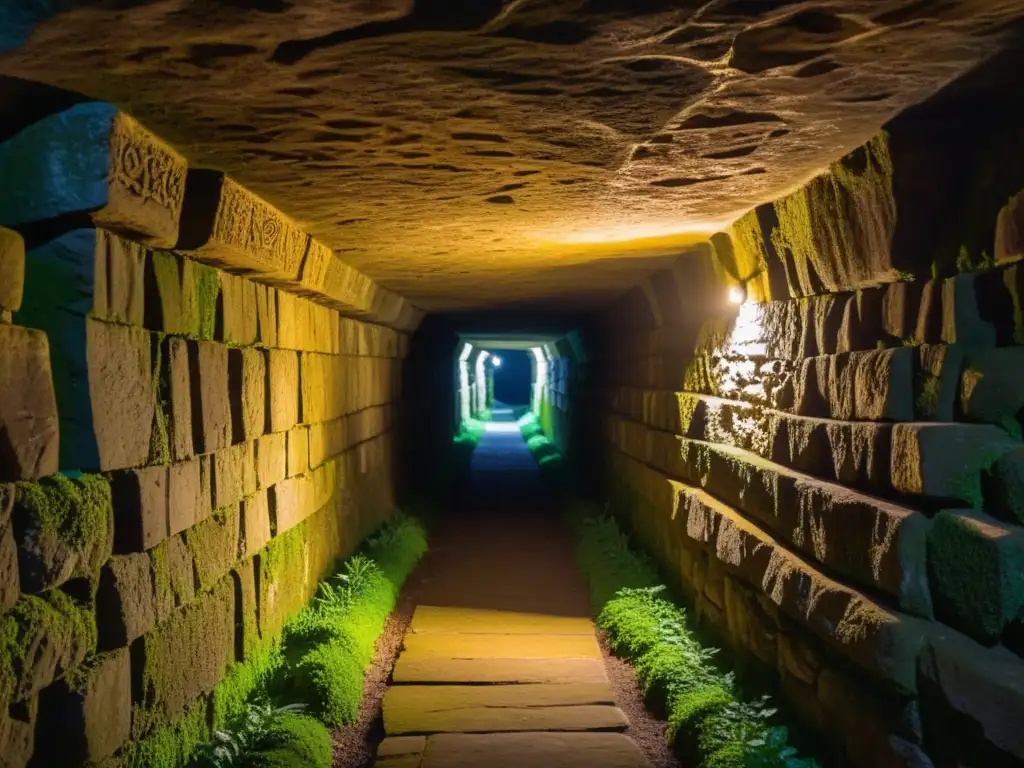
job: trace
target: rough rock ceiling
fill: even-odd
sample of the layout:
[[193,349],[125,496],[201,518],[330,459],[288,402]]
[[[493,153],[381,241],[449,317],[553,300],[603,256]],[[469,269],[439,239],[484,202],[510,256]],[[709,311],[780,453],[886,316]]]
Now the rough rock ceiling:
[[415,0],[94,0],[39,24],[25,46],[0,57],[0,73],[37,80],[116,102],[180,149],[195,164],[223,169],[291,215],[373,278],[431,310],[565,303],[577,307],[615,295],[692,239],[809,177],[827,162],[860,143],[900,109],[920,100],[1001,46],[1011,24],[1024,15],[1022,0]]

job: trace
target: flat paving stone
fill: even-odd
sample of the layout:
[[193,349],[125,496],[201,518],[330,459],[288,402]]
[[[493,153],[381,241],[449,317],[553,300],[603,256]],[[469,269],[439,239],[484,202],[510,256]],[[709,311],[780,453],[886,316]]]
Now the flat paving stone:
[[551,659],[584,658],[602,659],[595,635],[592,631],[589,636],[583,635],[510,635],[443,633],[417,634],[406,635],[402,658],[419,659],[434,659],[438,658],[465,659],[485,658],[494,659]]
[[403,654],[398,659],[393,674],[393,681],[397,684],[425,683],[474,684],[557,683],[608,682],[603,660],[567,658],[559,659],[494,659],[488,658],[478,659],[427,658],[409,659]]
[[433,633],[512,634],[534,634],[591,636],[595,633],[592,621],[586,618],[555,616],[543,614],[458,607],[447,607],[423,605],[416,608],[409,630],[414,634]]
[[[393,762],[394,758],[378,758],[377,765],[393,768],[519,768],[535,765],[539,768],[650,768],[650,764],[632,740],[619,733],[529,733],[493,734],[439,734],[427,737],[424,751],[419,755],[403,754],[403,763]],[[386,746],[391,739],[387,739],[381,745],[381,749],[390,749]]]
[[609,685],[603,683],[473,686],[394,686],[387,691],[383,704],[384,729],[387,735],[463,732],[621,730],[629,725],[622,711],[613,706],[614,698]]

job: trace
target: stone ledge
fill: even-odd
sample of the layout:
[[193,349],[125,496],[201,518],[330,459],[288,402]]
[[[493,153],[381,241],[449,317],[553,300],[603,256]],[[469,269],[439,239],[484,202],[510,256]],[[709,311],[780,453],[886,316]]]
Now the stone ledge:
[[0,145],[0,166],[20,168],[19,182],[0,188],[0,223],[17,228],[73,214],[154,247],[171,247],[177,239],[185,190],[186,160],[131,118],[112,105],[101,102],[85,102],[34,123]]

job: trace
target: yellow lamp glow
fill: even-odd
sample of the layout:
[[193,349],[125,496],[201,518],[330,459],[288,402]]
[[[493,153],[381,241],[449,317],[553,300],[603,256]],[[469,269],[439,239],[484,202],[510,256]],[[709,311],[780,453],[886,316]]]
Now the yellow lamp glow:
[[731,286],[728,291],[728,299],[730,303],[738,305],[742,304],[746,298],[744,289],[739,286]]

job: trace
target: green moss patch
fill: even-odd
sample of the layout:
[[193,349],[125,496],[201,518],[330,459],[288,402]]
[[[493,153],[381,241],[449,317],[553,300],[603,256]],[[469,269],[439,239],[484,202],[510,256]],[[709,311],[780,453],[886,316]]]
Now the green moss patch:
[[113,513],[109,483],[99,475],[83,475],[73,480],[59,474],[36,482],[18,482],[15,488],[14,529],[19,548],[20,577],[23,591],[33,593],[59,585],[74,577],[89,577],[95,574],[111,554],[113,539]]
[[332,742],[329,730],[315,719],[299,714],[286,713],[277,718],[268,729],[262,741],[261,747],[244,763],[248,768],[330,768],[332,761]]

